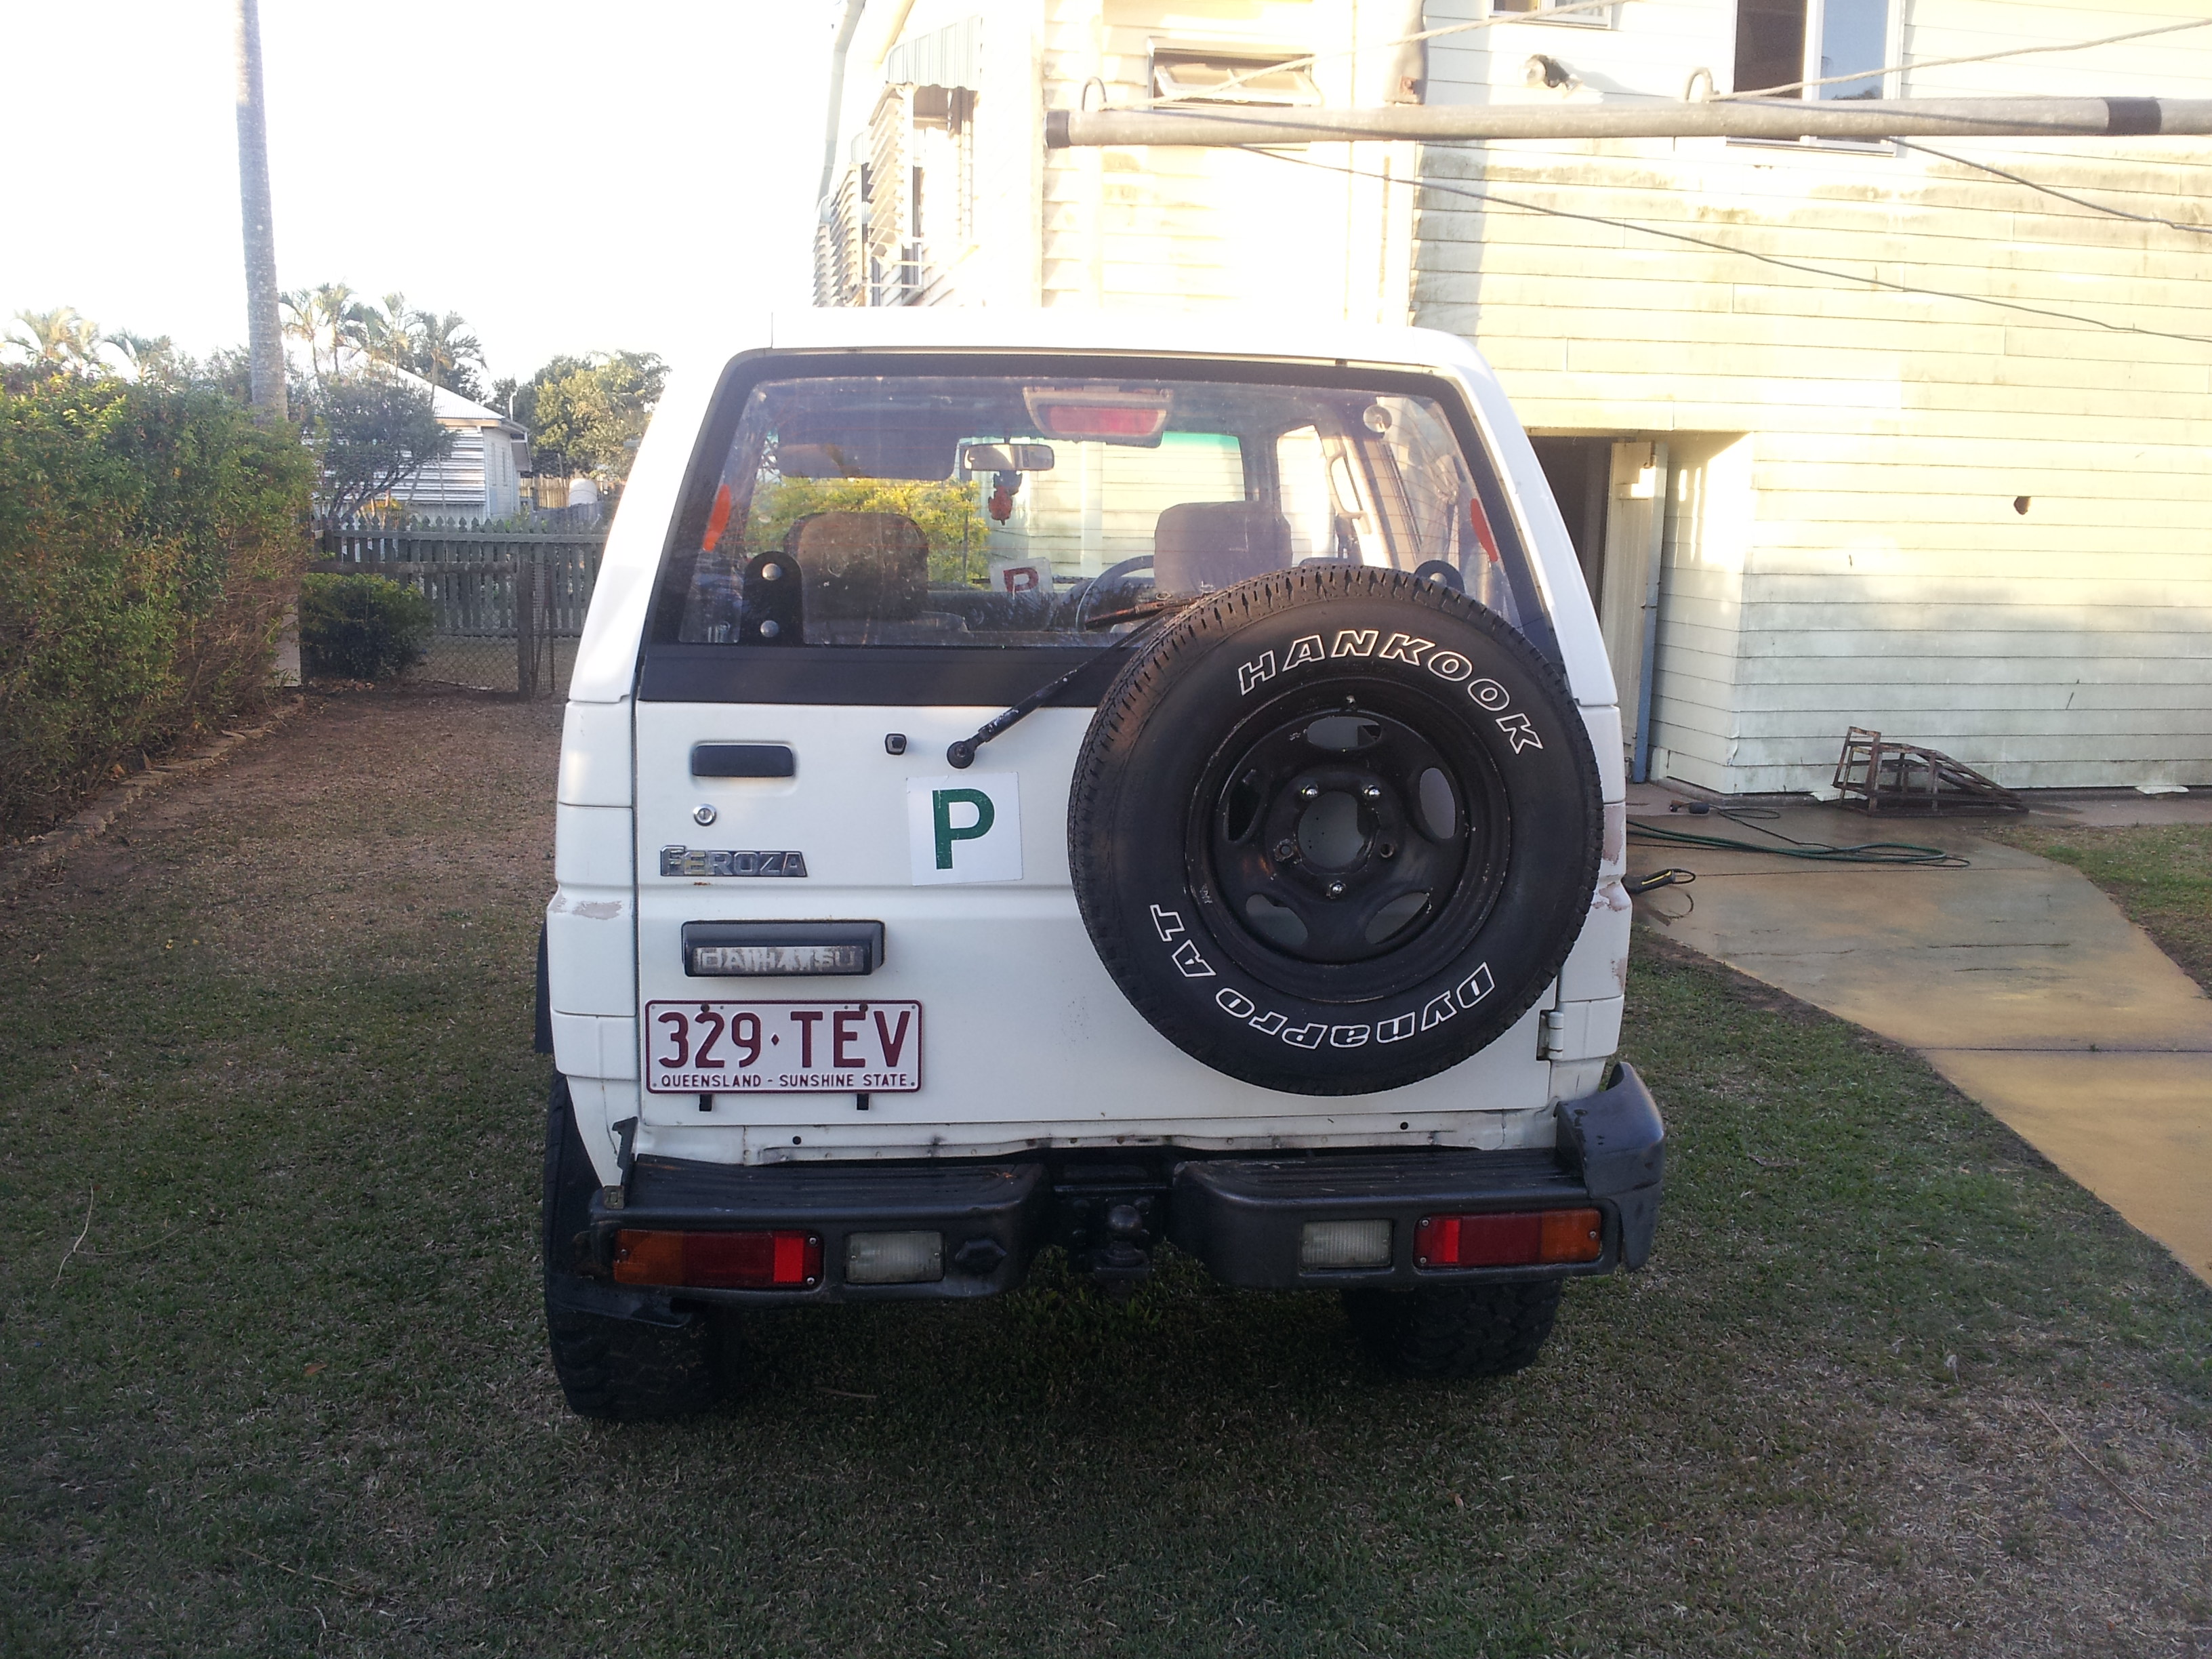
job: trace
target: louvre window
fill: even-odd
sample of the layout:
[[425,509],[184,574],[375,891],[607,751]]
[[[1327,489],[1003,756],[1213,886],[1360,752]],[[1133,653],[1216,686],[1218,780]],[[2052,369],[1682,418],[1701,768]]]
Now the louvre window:
[[1212,53],[1155,52],[1152,62],[1154,96],[1162,100],[1265,106],[1316,106],[1323,101],[1307,67],[1280,67],[1298,53],[1246,56]]

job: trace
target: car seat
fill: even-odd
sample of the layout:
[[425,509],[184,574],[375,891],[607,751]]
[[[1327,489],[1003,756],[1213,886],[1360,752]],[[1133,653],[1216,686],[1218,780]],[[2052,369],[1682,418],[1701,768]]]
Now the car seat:
[[798,570],[802,586],[804,614],[807,623],[848,622],[909,622],[921,614],[927,599],[928,543],[926,535],[913,519],[894,512],[829,511],[804,516],[791,526],[783,540],[783,552]]
[[1163,511],[1157,520],[1154,537],[1153,572],[1157,590],[1164,593],[1199,593],[1221,590],[1251,577],[1291,568],[1290,532],[1285,516],[1270,506],[1255,501],[1203,501],[1176,504]]

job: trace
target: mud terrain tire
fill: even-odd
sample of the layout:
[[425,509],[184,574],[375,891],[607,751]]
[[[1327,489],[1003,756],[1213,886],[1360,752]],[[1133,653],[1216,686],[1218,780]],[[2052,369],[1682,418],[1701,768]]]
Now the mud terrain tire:
[[544,1154],[542,1246],[546,1285],[545,1312],[554,1370],[571,1411],[588,1419],[635,1421],[685,1415],[704,1409],[719,1395],[721,1352],[717,1332],[706,1316],[694,1312],[672,1326],[586,1312],[564,1305],[557,1293],[565,1278],[570,1242],[584,1225],[596,1179],[574,1120],[567,1080],[556,1074],[549,1099]]
[[1498,615],[1443,585],[1382,569],[1321,565],[1255,578],[1191,605],[1134,659],[1102,702],[1077,759],[1069,802],[1069,859],[1078,906],[1103,964],[1134,1007],[1170,1042],[1213,1069],[1270,1089],[1309,1095],[1367,1094],[1419,1081],[1474,1055],[1516,1024],[1556,975],[1583,926],[1595,881],[1603,829],[1599,775],[1587,729],[1559,672]]

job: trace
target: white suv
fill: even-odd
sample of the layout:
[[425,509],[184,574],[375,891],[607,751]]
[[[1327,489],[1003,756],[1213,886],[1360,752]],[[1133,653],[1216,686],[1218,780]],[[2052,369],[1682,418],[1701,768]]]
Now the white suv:
[[821,311],[779,317],[671,382],[617,516],[573,677],[558,784],[557,891],[548,908],[538,1032],[556,1056],[544,1203],[548,1324],[569,1404],[588,1416],[653,1416],[702,1406],[724,1381],[734,1315],[750,1305],[990,1295],[1018,1284],[1039,1248],[1057,1243],[1109,1293],[1126,1293],[1168,1243],[1237,1286],[1343,1291],[1355,1328],[1387,1363],[1430,1375],[1507,1371],[1535,1357],[1567,1278],[1641,1265],[1656,1224],[1664,1130],[1633,1071],[1613,1066],[1628,945],[1620,731],[1612,679],[1569,542],[1525,437],[1487,368],[1457,338],[1424,331],[981,310]]

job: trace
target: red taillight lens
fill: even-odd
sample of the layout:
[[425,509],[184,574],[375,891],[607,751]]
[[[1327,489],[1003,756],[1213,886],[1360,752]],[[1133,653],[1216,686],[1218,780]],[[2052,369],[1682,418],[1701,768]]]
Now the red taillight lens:
[[1045,404],[1039,410],[1042,423],[1049,435],[1070,439],[1112,439],[1147,440],[1159,435],[1164,426],[1169,410],[1164,406],[1073,404]]
[[623,1230],[615,1236],[614,1276],[617,1282],[710,1288],[810,1288],[821,1283],[823,1244],[820,1236],[798,1231],[676,1231]]
[[1480,1267],[1572,1263],[1595,1261],[1602,1255],[1602,1216],[1595,1208],[1426,1217],[1418,1222],[1413,1246],[1417,1267],[1426,1268]]

